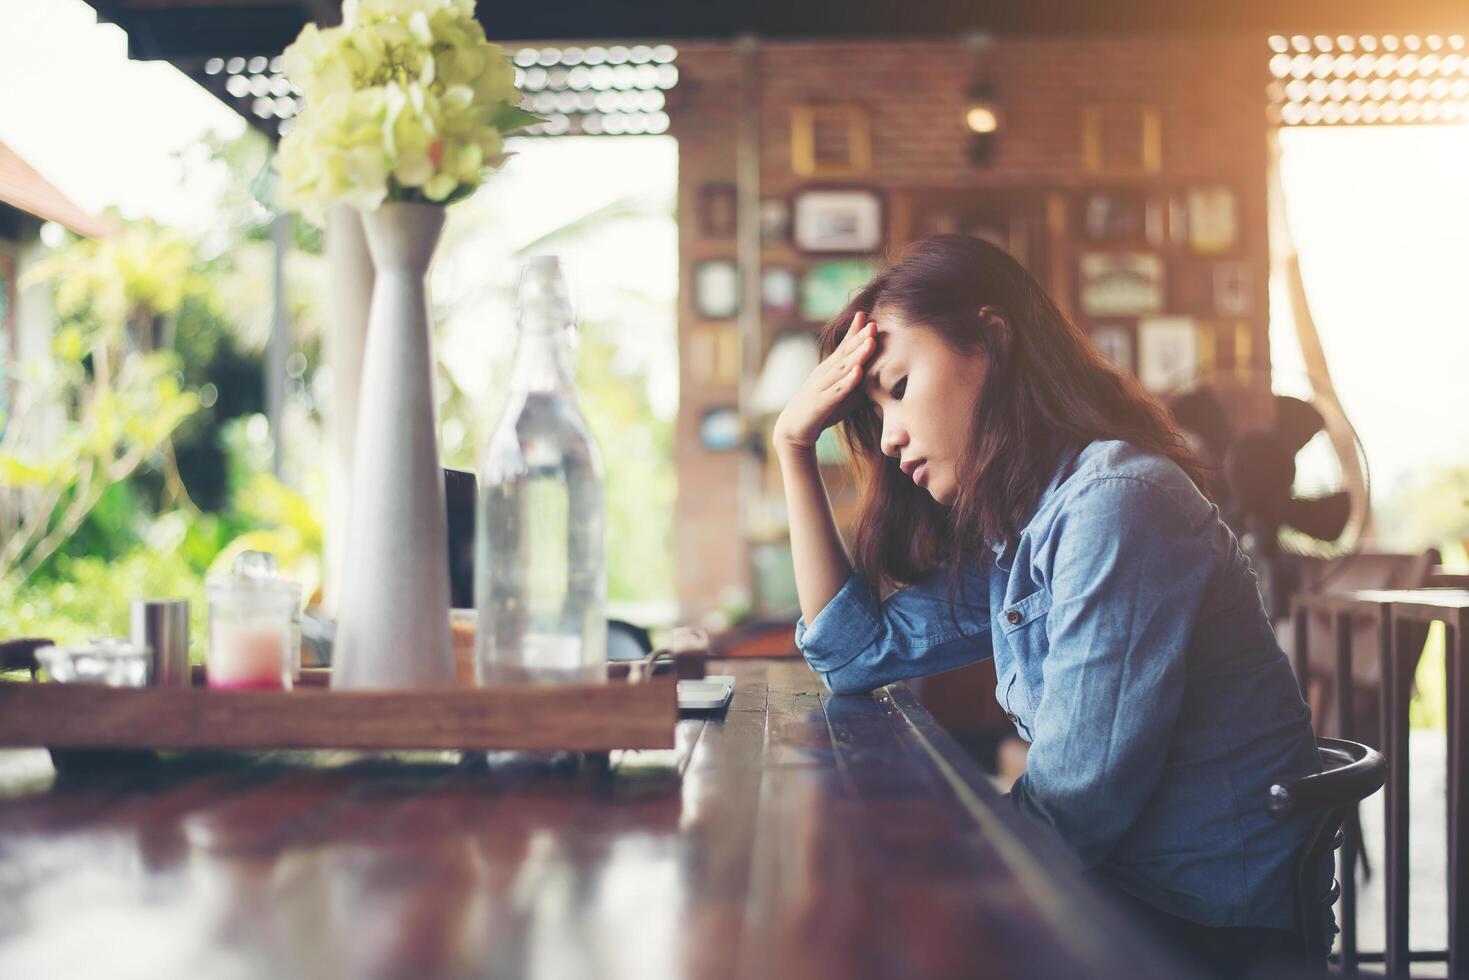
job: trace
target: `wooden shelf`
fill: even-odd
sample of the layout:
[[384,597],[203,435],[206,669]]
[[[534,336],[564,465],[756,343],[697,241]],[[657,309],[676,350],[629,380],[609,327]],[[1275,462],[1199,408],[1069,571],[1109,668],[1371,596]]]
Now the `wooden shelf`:
[[646,671],[628,671],[640,680],[614,677],[605,682],[556,685],[501,685],[445,690],[333,691],[321,686],[321,672],[311,672],[294,691],[219,691],[206,689],[120,688],[54,683],[0,682],[0,747],[143,749],[491,749],[599,751],[672,748],[678,713],[676,683],[679,676],[702,675],[702,655],[694,667],[680,654],[678,662],[645,678]]

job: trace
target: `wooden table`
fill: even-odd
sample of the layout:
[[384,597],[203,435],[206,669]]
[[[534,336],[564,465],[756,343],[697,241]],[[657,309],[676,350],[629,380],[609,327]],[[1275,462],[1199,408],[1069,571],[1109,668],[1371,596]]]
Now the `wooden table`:
[[740,662],[713,668],[739,677],[734,700],[724,717],[680,720],[675,751],[614,753],[609,766],[557,772],[512,765],[290,754],[176,759],[149,766],[54,774],[45,752],[0,752],[0,977],[743,977],[1183,977],[1091,894],[1050,839],[1020,817],[901,684],[863,697],[830,697],[805,664]]
[[[1381,956],[1356,950],[1354,881],[1351,874],[1343,875],[1342,966],[1350,971],[1360,962],[1383,961],[1389,978],[1409,978],[1414,962],[1447,961],[1450,976],[1469,976],[1469,821],[1469,754],[1462,748],[1469,733],[1469,592],[1454,587],[1410,590],[1359,590],[1299,596],[1294,603],[1296,672],[1304,690],[1308,669],[1309,612],[1322,611],[1331,615],[1337,640],[1336,683],[1341,738],[1352,738],[1351,617],[1364,611],[1374,617],[1378,629],[1382,684],[1380,703],[1381,749],[1389,764],[1385,811],[1386,948]],[[1436,621],[1445,624],[1448,769],[1447,838],[1449,941],[1447,950],[1411,950],[1409,939],[1409,711],[1413,678],[1429,626]],[[1358,845],[1350,836],[1344,848],[1344,867],[1353,867],[1349,856]]]

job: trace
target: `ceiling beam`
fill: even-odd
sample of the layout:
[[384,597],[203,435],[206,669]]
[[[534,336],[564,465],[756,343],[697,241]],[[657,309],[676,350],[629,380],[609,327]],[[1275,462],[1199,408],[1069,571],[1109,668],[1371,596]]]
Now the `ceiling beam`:
[[[1378,0],[1146,0],[1036,0],[1027,4],[1004,0],[919,0],[903,4],[877,0],[566,0],[553,4],[479,4],[488,35],[496,41],[731,39],[747,32],[769,39],[888,39],[953,37],[976,31],[1003,35],[1214,34],[1223,32],[1294,33],[1462,33],[1469,29],[1469,5],[1462,0],[1409,0],[1391,5]],[[339,0],[91,0],[100,13],[134,36],[135,57],[177,61],[240,53],[279,53],[309,19],[336,21],[340,11]]]

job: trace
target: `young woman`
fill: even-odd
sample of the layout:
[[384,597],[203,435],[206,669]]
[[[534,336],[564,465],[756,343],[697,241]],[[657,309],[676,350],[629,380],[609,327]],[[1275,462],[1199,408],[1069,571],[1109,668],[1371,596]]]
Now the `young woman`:
[[[1206,494],[1199,466],[1161,405],[1111,365],[1024,269],[1003,251],[975,238],[947,234],[920,241],[869,283],[821,336],[824,358],[777,420],[773,439],[783,473],[801,612],[795,637],[807,660],[835,693],[852,693],[994,657],[998,699],[1029,748],[1026,771],[1009,793],[1017,807],[1054,828],[1089,870],[1137,914],[1225,973],[1291,943],[1293,867],[1308,825],[1272,819],[1265,808],[1270,784],[1320,770],[1309,714],[1264,612],[1252,569]],[[850,560],[836,528],[816,463],[814,443],[837,423],[864,490]]]

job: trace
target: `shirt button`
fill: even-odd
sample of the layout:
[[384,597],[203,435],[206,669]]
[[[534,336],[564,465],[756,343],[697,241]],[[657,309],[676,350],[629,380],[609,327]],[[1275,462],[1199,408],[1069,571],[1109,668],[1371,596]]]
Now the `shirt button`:
[[1011,609],[1006,614],[1006,620],[1012,625],[1018,625],[1021,621],[1021,615],[1017,610]]

